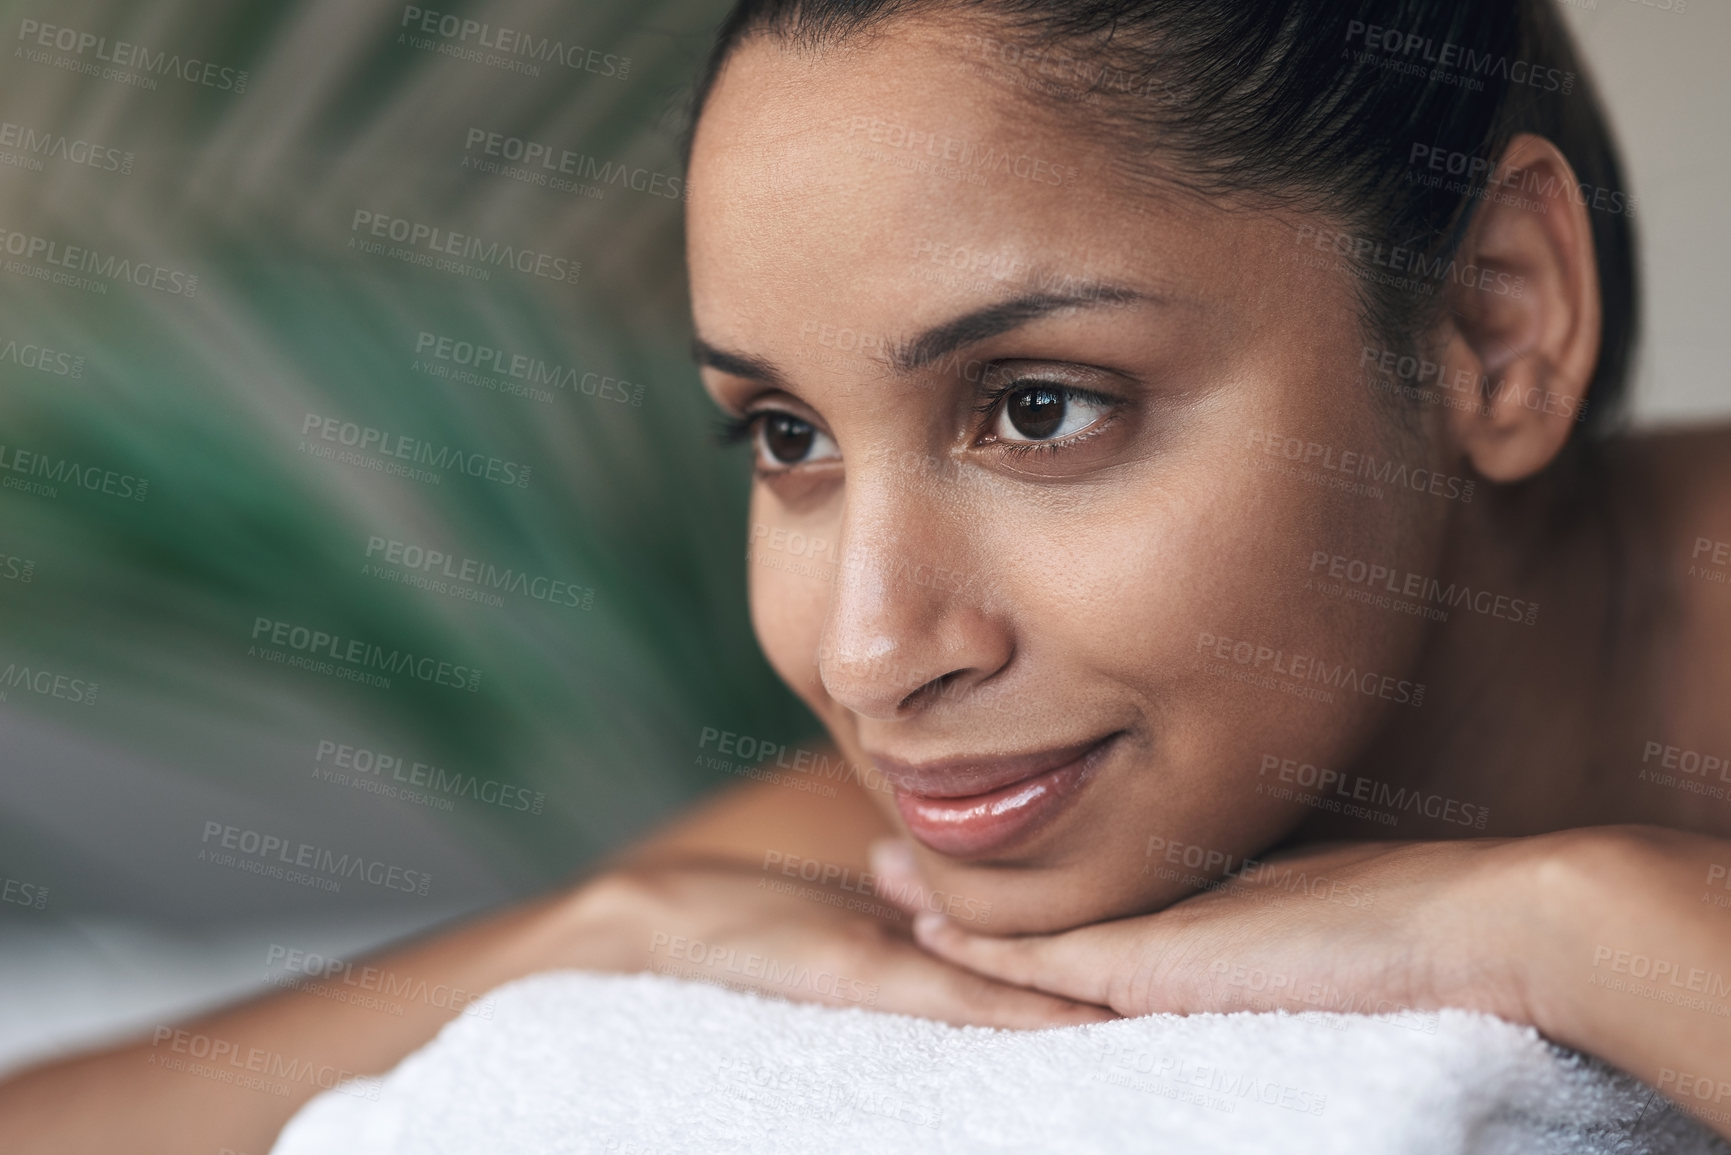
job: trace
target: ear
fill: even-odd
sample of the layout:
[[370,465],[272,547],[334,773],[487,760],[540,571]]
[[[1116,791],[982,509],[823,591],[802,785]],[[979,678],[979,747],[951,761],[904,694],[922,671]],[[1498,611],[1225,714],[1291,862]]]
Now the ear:
[[1449,432],[1458,450],[1488,480],[1511,483],[1535,475],[1555,458],[1577,423],[1600,352],[1601,305],[1592,232],[1578,182],[1568,162],[1550,141],[1530,133],[1512,139],[1492,175],[1455,261],[1441,361],[1450,382],[1477,382],[1472,405],[1447,409]]

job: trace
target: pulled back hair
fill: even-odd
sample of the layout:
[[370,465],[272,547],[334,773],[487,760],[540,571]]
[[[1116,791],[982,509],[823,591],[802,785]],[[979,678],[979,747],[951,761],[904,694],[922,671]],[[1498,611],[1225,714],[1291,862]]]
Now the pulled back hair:
[[1515,135],[1529,131],[1553,142],[1572,165],[1587,200],[1603,314],[1601,347],[1580,432],[1601,437],[1618,418],[1635,340],[1637,290],[1630,200],[1604,113],[1552,0],[756,0],[739,0],[723,23],[695,91],[686,152],[705,102],[735,48],[753,37],[772,36],[806,51],[833,47],[910,15],[954,16],[991,32],[967,39],[1009,84],[1007,94],[1108,145],[1127,173],[1208,197],[1231,197],[1323,215],[1351,239],[1341,256],[1357,265],[1362,327],[1396,352],[1418,354],[1445,307],[1442,291],[1415,291],[1412,281],[1379,274],[1368,262],[1398,245],[1421,271],[1451,268],[1475,209],[1490,192],[1493,166]]

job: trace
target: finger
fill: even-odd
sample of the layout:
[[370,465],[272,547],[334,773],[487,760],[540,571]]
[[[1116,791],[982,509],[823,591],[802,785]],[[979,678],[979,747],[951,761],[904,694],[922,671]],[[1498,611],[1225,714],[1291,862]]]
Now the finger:
[[1120,963],[1110,933],[1092,925],[1056,934],[1001,937],[971,934],[941,915],[927,912],[915,917],[914,938],[931,953],[968,969],[1013,985],[1043,991],[1083,1003],[1110,1005],[1111,978]]
[[1109,1008],[1083,1003],[1003,983],[956,967],[910,947],[905,956],[890,964],[883,973],[882,992],[876,1009],[910,1014],[958,1025],[984,1026],[1011,1029],[1041,1029],[1113,1020],[1120,1017]]
[[904,839],[891,837],[875,840],[869,848],[871,867],[877,881],[875,892],[877,897],[897,907],[907,913],[914,914],[924,909],[925,891],[911,845]]

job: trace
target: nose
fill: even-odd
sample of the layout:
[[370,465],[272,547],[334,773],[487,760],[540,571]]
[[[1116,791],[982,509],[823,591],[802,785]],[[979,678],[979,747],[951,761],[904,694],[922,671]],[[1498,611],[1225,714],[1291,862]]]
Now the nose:
[[964,709],[971,691],[1007,667],[1016,648],[1003,606],[995,604],[968,532],[969,516],[955,495],[940,492],[943,485],[886,477],[862,478],[850,477],[841,533],[842,555],[820,641],[818,675],[829,698],[858,715],[883,720],[902,718],[943,705]]

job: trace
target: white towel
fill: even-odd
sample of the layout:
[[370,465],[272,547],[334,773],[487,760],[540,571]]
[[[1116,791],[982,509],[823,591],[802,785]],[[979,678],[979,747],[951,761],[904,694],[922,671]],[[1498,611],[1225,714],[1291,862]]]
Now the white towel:
[[1374,1017],[1325,1014],[1163,1015],[1037,1032],[960,1028],[910,1017],[789,1002],[651,975],[611,976],[566,971],[525,978],[494,991],[491,1017],[461,1016],[382,1081],[328,1091],[302,1109],[281,1135],[272,1155],[468,1155],[812,1153],[1112,1152],[1243,1153],[1428,1153],[1729,1152],[1723,1144],[1639,1082],[1497,1018],[1464,1011]]

